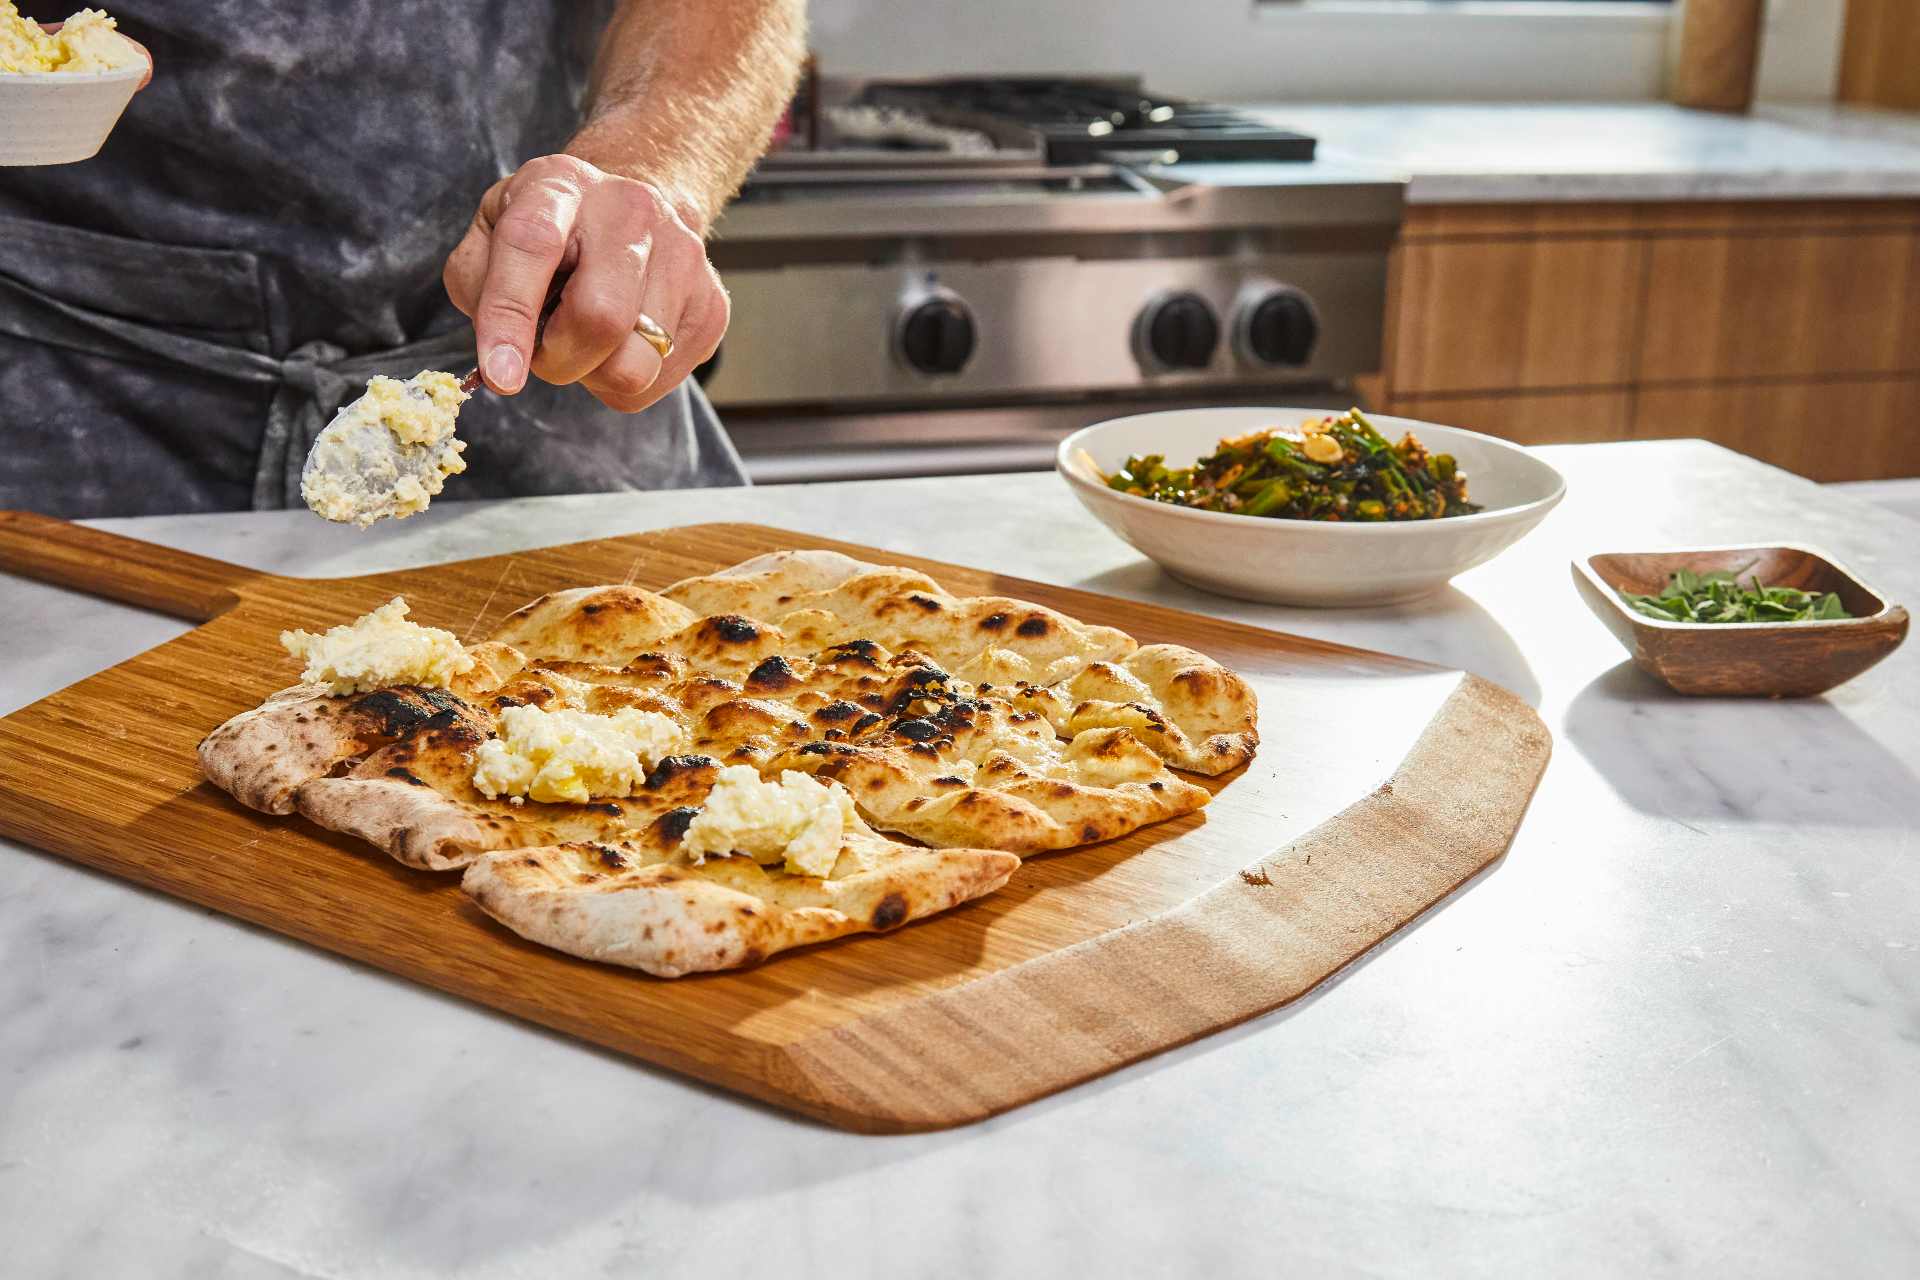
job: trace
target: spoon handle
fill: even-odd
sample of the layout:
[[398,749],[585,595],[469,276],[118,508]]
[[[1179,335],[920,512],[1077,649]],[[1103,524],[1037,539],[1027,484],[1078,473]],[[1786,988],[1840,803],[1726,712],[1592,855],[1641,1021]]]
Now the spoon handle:
[[[561,300],[567,277],[556,275],[551,285],[545,302],[536,322],[534,346],[536,351],[543,340],[545,329]],[[477,365],[461,379],[459,386],[463,394],[472,395],[484,386],[480,370]]]

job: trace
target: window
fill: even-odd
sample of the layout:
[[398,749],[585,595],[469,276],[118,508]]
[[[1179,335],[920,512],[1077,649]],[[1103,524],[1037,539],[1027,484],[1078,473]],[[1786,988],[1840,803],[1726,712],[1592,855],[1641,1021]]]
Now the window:
[[[1667,32],[1673,8],[1666,0],[1252,0],[1253,38],[1239,43],[1231,93],[1242,98],[1354,100],[1645,100],[1658,98],[1663,90]],[[1200,11],[1217,10],[1211,0]]]

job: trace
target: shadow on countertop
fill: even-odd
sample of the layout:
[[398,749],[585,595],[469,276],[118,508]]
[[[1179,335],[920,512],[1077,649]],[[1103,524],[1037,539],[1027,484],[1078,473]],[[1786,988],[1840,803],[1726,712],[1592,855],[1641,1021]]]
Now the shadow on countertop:
[[1562,735],[1633,808],[1656,816],[1738,823],[1808,824],[1909,830],[1920,805],[1920,776],[1827,698],[1784,700],[1688,697],[1671,692],[1638,671],[1631,662],[1622,662],[1589,683],[1568,705]]
[[1399,656],[1466,671],[1504,687],[1537,709],[1543,696],[1537,677],[1510,633],[1475,599],[1451,584],[1419,600],[1390,606],[1351,608],[1295,608],[1236,600],[1207,593],[1183,583],[1144,559],[1078,580],[1071,586],[1112,596],[1143,600],[1182,610]]

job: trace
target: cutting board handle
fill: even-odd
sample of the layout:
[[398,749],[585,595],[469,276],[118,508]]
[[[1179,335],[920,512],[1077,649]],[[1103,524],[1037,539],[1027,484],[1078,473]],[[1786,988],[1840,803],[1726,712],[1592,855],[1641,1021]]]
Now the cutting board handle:
[[266,575],[231,564],[28,511],[0,510],[0,570],[195,622],[205,622],[235,606],[238,586]]

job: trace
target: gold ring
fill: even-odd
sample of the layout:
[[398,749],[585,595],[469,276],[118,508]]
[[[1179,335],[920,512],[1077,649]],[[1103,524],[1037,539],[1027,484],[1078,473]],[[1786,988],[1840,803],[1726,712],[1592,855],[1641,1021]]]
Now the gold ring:
[[669,333],[650,317],[642,313],[635,326],[635,331],[658,353],[662,360],[669,358],[674,350],[674,339]]

